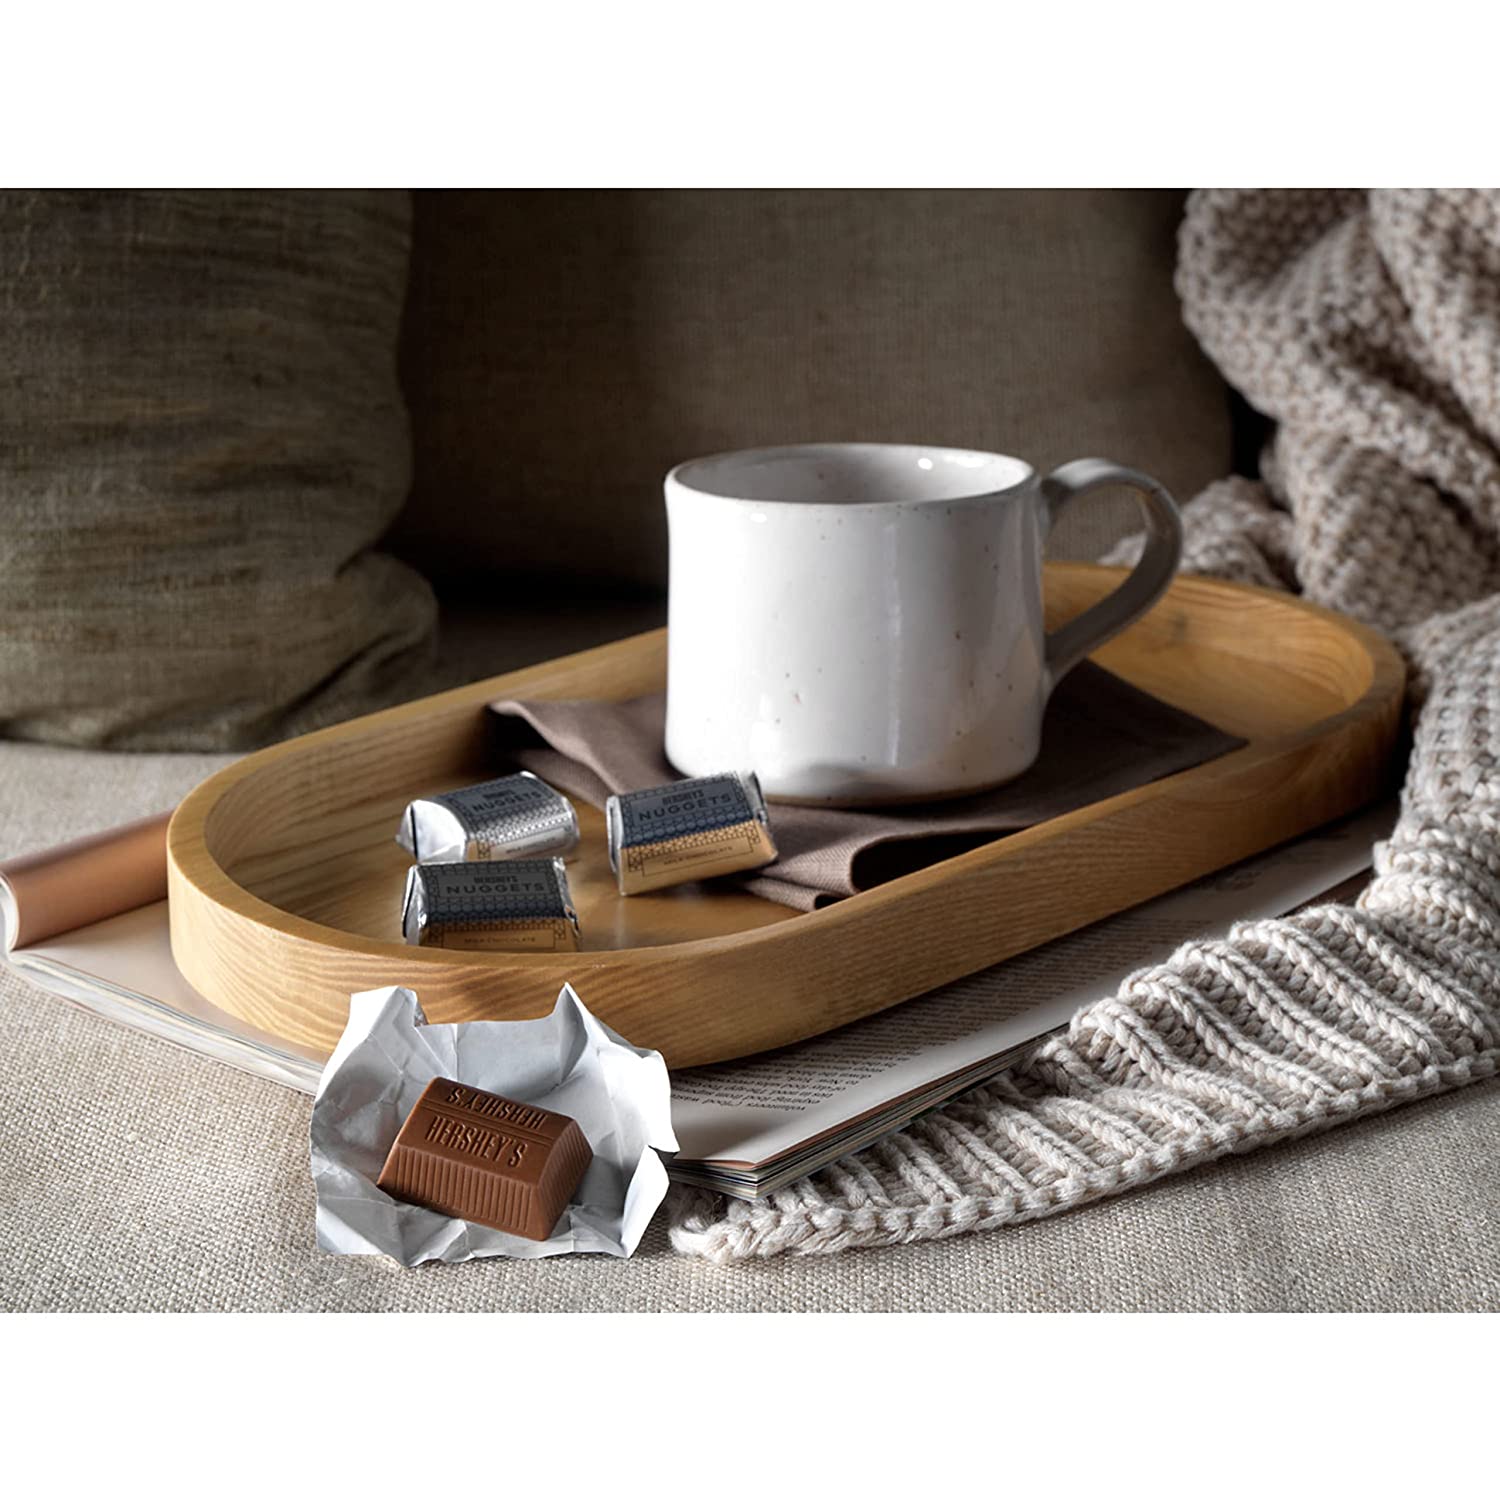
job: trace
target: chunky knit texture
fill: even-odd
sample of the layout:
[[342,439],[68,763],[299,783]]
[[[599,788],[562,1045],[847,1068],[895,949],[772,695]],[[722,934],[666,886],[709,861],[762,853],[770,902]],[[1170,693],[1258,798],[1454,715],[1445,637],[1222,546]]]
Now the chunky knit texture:
[[795,1186],[752,1204],[682,1190],[673,1195],[673,1245],[718,1261],[935,1238],[1036,1218],[1226,1155],[1308,1133],[1495,1074],[1500,1063],[1500,247],[1500,194],[1474,191],[1230,191],[1194,194],[1181,235],[1178,283],[1189,325],[1229,380],[1277,424],[1259,480],[1225,479],[1188,506],[1187,568],[1289,589],[1390,632],[1412,664],[1413,749],[1395,834],[1376,851],[1375,878],[1356,906],[1323,905],[1286,919],[1241,924],[1224,940],[1183,945],[1167,963],[1141,971],[998,1079]]

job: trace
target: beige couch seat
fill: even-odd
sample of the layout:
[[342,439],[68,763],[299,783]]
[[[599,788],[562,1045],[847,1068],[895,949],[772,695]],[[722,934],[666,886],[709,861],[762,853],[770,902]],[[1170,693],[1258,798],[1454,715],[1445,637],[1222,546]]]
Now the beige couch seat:
[[[659,480],[669,463],[717,449],[809,439],[909,440],[1019,450],[1042,466],[1094,452],[1153,471],[1184,498],[1231,467],[1224,387],[1181,324],[1171,279],[1179,193],[419,193],[399,361],[415,459],[409,499],[383,545],[427,574],[446,610],[435,690],[659,625],[667,550]],[[382,1259],[326,1257],[314,1249],[305,1098],[92,1017],[0,970],[0,1306],[10,1309],[424,1310],[1500,1310],[1500,1082],[1487,1083],[1314,1138],[1225,1162],[1035,1224],[904,1247],[722,1267],[674,1254],[659,1222],[630,1262],[591,1257],[402,1270]],[[0,859],[166,808],[228,756],[113,754],[0,740]],[[1132,516],[1108,500],[1071,518],[1055,539],[1057,556],[1097,556]],[[73,656],[30,654],[3,686],[37,680],[52,694]],[[82,582],[54,595],[68,627],[89,636],[92,595]],[[302,213],[405,215],[405,206],[338,201],[292,205]],[[91,469],[68,469],[59,504],[95,495]],[[219,372],[234,411],[258,368]],[[379,493],[408,492],[394,448]],[[390,276],[381,304],[392,327],[402,287]],[[138,663],[172,685],[170,652]],[[15,640],[37,636],[35,611],[20,609]],[[211,548],[187,576],[212,576],[223,559]],[[361,395],[353,409],[372,421],[382,409]],[[346,319],[360,346],[374,322]],[[385,357],[361,365],[390,385]],[[132,711],[140,694],[110,682]],[[387,589],[375,625],[395,609]]]
[[[0,1304],[9,1309],[172,1310],[1500,1310],[1500,1083],[1487,1083],[1301,1142],[1237,1159],[1042,1222],[934,1243],[719,1268],[672,1252],[660,1220],[631,1261],[591,1257],[402,1269],[383,1259],[328,1257],[314,1249],[306,1098],[93,1017],[0,971],[0,1202]],[[0,856],[15,854],[168,806],[228,756],[120,755],[0,742]],[[532,643],[471,619],[448,622],[450,643],[470,638],[473,665],[496,672],[516,663]],[[570,646],[649,624],[627,610],[602,616],[572,611]]]

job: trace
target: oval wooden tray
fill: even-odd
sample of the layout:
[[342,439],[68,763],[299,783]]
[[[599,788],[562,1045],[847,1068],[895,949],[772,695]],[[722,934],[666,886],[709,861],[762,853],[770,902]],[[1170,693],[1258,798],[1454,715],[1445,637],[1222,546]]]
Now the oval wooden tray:
[[[571,981],[592,1010],[636,1044],[658,1048],[673,1067],[722,1060],[793,1042],[855,1020],[1148,899],[1353,810],[1387,790],[1403,692],[1403,663],[1372,630],[1281,594],[1183,576],[1154,610],[1094,658],[1133,683],[1249,741],[1230,755],[1021,832],[814,913],[799,914],[739,892],[689,887],[624,900],[614,893],[599,812],[579,804],[584,842],[568,869],[586,940],[580,955],[482,954],[411,948],[400,942],[398,907],[407,860],[392,835],[409,797],[496,774],[486,754],[486,703],[499,697],[623,699],[663,687],[666,632],[653,632],[367,716],[253,754],[204,782],[178,807],[168,834],[171,938],[182,973],[213,1003],[278,1036],[331,1050],[343,1029],[351,991],[409,984],[433,1022],[537,1016],[550,1010],[562,982]],[[1120,570],[1069,564],[1047,568],[1048,618],[1068,618],[1115,585]]]

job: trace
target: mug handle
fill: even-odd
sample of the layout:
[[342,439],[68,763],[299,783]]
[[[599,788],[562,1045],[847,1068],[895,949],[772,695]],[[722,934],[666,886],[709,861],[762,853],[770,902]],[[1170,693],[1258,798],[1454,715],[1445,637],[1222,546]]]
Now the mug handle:
[[1181,557],[1182,529],[1178,507],[1164,486],[1144,473],[1102,459],[1084,458],[1064,464],[1043,478],[1040,487],[1046,507],[1049,533],[1067,504],[1078,496],[1101,487],[1119,485],[1133,490],[1147,528],[1146,548],[1135,568],[1118,588],[1045,638],[1046,691],[1049,695],[1061,678],[1084,658],[1147,611],[1163,595],[1177,569]]

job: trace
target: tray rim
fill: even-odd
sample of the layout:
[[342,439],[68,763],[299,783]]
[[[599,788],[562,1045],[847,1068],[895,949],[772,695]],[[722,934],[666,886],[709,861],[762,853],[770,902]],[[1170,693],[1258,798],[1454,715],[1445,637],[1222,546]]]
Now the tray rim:
[[[843,929],[905,905],[914,895],[1013,860],[1037,844],[1099,819],[1104,809],[1117,814],[1210,772],[1216,781],[1245,774],[1379,712],[1398,717],[1405,683],[1405,665],[1391,643],[1368,626],[1289,594],[1245,584],[1181,574],[1168,591],[1199,589],[1253,595],[1339,631],[1362,649],[1370,670],[1362,691],[1342,709],[1298,728],[1260,737],[1205,764],[1123,792],[821,908],[755,929],[648,946],[582,952],[572,965],[582,977],[603,967],[626,969],[658,966],[672,958],[703,958],[757,947],[774,963],[774,946],[801,940],[810,932],[835,940]],[[455,953],[363,937],[276,906],[238,883],[208,849],[207,822],[215,805],[233,787],[278,759],[378,734],[381,727],[410,717],[419,705],[429,711],[481,707],[495,697],[516,695],[518,681],[532,675],[591,669],[610,656],[664,643],[664,628],[534,664],[367,714],[254,752],[205,779],[178,805],[167,832],[169,877],[174,896],[186,886],[199,898],[235,918],[296,942],[365,959],[385,959],[408,970],[441,973],[476,968],[541,974],[558,968],[559,955]],[[1123,570],[1073,563],[1049,565],[1049,569],[1112,576]],[[179,946],[179,900],[170,902],[174,954]],[[871,1008],[868,1014],[900,1001],[898,997]]]

